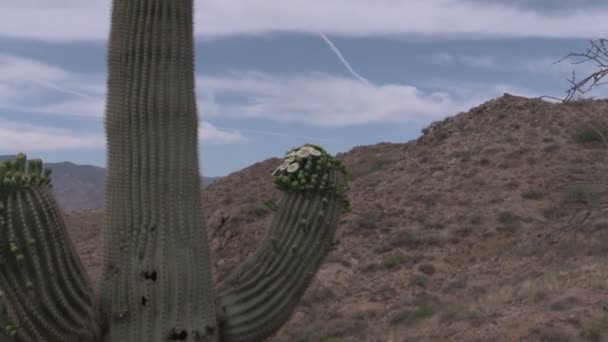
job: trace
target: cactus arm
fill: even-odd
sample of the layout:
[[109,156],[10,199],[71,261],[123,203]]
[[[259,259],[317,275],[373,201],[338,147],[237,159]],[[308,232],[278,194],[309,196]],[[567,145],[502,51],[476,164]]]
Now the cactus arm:
[[114,0],[108,58],[109,77],[105,125],[108,145],[108,169],[104,224],[104,257],[100,288],[101,309],[108,327],[107,341],[166,341],[170,340],[217,341],[217,323],[208,246],[201,205],[198,157],[197,116],[194,93],[193,26],[193,0]]
[[38,159],[31,160],[27,164],[25,154],[19,154],[14,162],[0,162],[0,257],[0,341],[97,341],[100,337],[99,319],[92,288],[84,268],[66,231],[65,226],[54,199],[50,193],[50,169],[42,170],[42,161]]
[[317,146],[306,145],[302,148],[289,152],[283,164],[274,172],[275,182],[285,193],[279,205],[269,230],[259,251],[249,260],[227,278],[220,288],[217,301],[220,320],[220,332],[223,342],[234,341],[258,341],[274,333],[290,316],[299,300],[312,280],[328,250],[332,248],[334,235],[339,217],[343,209],[347,209],[348,202],[345,196],[344,169],[324,151]]

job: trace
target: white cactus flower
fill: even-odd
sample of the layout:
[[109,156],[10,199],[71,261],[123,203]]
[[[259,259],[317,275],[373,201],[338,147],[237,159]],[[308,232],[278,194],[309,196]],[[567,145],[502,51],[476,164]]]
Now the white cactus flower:
[[309,150],[309,153],[314,156],[320,156],[321,154],[322,153],[318,150],[311,147]]
[[295,161],[295,156],[291,156],[287,158],[284,161],[284,163],[290,164],[291,163],[294,161]]
[[287,168],[289,165],[289,163],[284,163],[279,166],[279,170],[282,170],[280,171],[287,169]]
[[287,172],[292,173],[298,170],[299,166],[298,163],[294,163],[290,164],[287,168]]
[[305,158],[309,156],[309,152],[306,150],[301,149],[296,152],[296,156],[301,158]]

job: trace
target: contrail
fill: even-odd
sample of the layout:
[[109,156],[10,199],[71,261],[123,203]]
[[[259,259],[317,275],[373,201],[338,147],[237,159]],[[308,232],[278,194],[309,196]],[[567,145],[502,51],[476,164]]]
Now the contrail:
[[35,80],[29,80],[29,81],[42,87],[54,90],[65,94],[74,95],[82,98],[91,99],[98,99],[98,97],[93,96],[74,90],[63,87],[53,83]]
[[360,75],[352,68],[350,64],[343,56],[339,50],[333,43],[326,35],[319,31],[319,32],[316,33],[328,44],[331,49],[342,63],[348,70],[351,74],[365,84],[370,84],[370,82],[366,79]]

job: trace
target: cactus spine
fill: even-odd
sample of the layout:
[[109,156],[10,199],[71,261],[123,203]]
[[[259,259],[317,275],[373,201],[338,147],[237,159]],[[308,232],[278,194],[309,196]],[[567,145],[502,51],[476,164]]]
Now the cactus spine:
[[108,168],[103,238],[103,269],[99,287],[99,297],[93,302],[88,280],[67,236],[53,199],[44,187],[49,186],[48,173],[41,170],[41,161],[31,161],[26,176],[24,156],[11,163],[0,164],[0,239],[0,252],[10,263],[0,271],[0,321],[6,332],[5,337],[25,341],[144,341],[148,342],[181,341],[258,341],[276,331],[288,318],[319,267],[332,242],[341,209],[349,207],[345,195],[344,168],[320,147],[309,145],[290,151],[275,173],[277,186],[285,192],[267,236],[258,253],[227,279],[216,295],[212,285],[208,242],[202,213],[198,160],[197,113],[194,93],[193,0],[113,0],[108,59],[109,74],[105,124],[107,137]]
[[68,236],[60,214],[52,196],[48,190],[50,186],[50,169],[42,169],[42,161],[38,159],[31,160],[27,164],[25,155],[19,154],[14,162],[0,162],[0,247],[0,337],[0,341],[92,341],[100,338],[100,331],[92,287],[82,265]]

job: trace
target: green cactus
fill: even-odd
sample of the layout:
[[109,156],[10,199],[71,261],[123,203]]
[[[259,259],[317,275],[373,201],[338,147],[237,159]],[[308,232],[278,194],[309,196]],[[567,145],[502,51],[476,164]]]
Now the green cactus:
[[198,122],[194,91],[193,0],[113,0],[108,59],[109,75],[105,126],[107,137],[108,168],[103,236],[103,269],[97,296],[93,295],[87,277],[67,235],[56,205],[49,192],[50,174],[38,159],[26,163],[25,155],[19,155],[14,162],[0,163],[0,262],[4,262],[0,275],[0,321],[6,338],[22,341],[211,341],[258,341],[276,331],[288,318],[330,249],[340,213],[348,207],[344,167],[319,146],[307,145],[288,151],[283,163],[274,173],[276,185],[284,192],[284,197],[276,207],[274,219],[258,252],[227,278],[217,291],[212,287],[208,242],[202,213],[198,159]]
[[[299,299],[308,286],[326,254],[333,246],[333,239],[339,215],[348,204],[345,194],[344,167],[318,146],[306,145],[288,152],[283,162],[273,173],[276,185],[287,193],[279,204],[272,223],[259,251],[230,276],[220,289],[218,299],[222,341],[257,341],[273,333],[288,319]],[[316,170],[316,165],[323,165],[320,171],[307,171],[295,177],[295,172],[302,165],[312,165],[311,170]],[[314,178],[324,179],[325,187],[318,185],[309,187],[305,186]],[[291,187],[291,181],[297,177],[301,179],[303,186]]]
[[25,155],[19,154],[14,162],[0,162],[0,175],[5,180],[0,185],[0,324],[0,331],[0,341],[92,341],[100,338],[99,316],[91,284],[72,244],[67,235],[64,223],[50,191],[50,171],[42,171],[42,160],[36,159],[27,162]]

